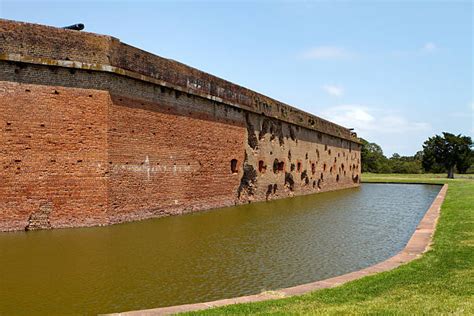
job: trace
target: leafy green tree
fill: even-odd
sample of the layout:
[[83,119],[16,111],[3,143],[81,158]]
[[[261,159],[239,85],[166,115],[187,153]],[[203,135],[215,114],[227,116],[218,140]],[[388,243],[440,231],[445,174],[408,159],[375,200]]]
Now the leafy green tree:
[[415,158],[413,159],[421,162],[423,159],[423,151],[421,151],[423,150],[419,151],[415,154],[413,158]]
[[436,162],[435,156],[433,152],[429,150],[425,150],[427,151],[422,151],[421,160],[422,167],[425,172],[440,173],[442,173],[446,171],[444,166],[441,164]]
[[465,174],[470,168],[474,162],[474,151],[471,150],[470,152],[466,152],[464,157],[460,157],[462,158],[457,162],[456,167],[457,171],[461,174]]
[[434,136],[425,141],[423,147],[423,158],[422,165],[425,170],[431,170],[435,164],[439,164],[443,166],[445,170],[448,174],[448,178],[454,178],[454,168],[457,167],[458,171],[466,172],[470,165],[470,160],[472,156],[472,140],[469,136],[456,135],[449,133],[443,132],[443,136],[437,135]]
[[422,168],[421,167],[421,160],[414,157],[416,156],[401,156],[397,153],[394,153],[388,162],[390,166],[393,173],[405,173],[403,174],[412,173],[421,173]]
[[385,173],[390,173],[391,171],[390,167],[387,162],[387,158],[383,154],[382,148],[378,144],[369,142],[361,138],[362,145],[361,152],[362,168],[362,172]]

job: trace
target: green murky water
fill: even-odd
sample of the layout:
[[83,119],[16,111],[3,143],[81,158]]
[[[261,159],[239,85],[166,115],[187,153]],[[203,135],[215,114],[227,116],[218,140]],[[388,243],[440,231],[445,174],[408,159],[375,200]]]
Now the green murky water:
[[392,256],[403,248],[441,187],[428,185],[378,184],[364,184],[358,188],[210,211],[196,214],[150,220],[106,227],[11,233],[0,233],[0,315],[53,314],[97,314],[205,301],[238,296],[310,282],[342,274],[368,266]]

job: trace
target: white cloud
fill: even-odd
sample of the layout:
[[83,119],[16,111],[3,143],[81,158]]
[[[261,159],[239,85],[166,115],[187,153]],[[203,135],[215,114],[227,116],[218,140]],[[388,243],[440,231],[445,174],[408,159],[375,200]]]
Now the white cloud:
[[392,111],[383,109],[354,104],[342,105],[328,108],[320,113],[320,116],[348,128],[354,128],[359,137],[364,138],[370,142],[374,142],[382,146],[385,154],[389,156],[395,152],[405,155],[411,155],[421,149],[421,144],[431,135],[432,131],[430,124],[419,121],[411,120],[400,114]]
[[345,90],[341,87],[336,85],[324,85],[320,87],[327,93],[333,96],[339,97],[343,95],[344,91]]
[[425,52],[429,53],[434,52],[437,48],[436,44],[435,44],[432,42],[428,42],[426,43],[425,43],[422,49],[423,52]]
[[339,106],[329,108],[322,112],[321,115],[329,120],[346,127],[355,128],[356,132],[361,133],[363,137],[368,137],[372,135],[383,133],[388,134],[400,134],[417,131],[425,131],[430,129],[430,124],[423,122],[411,121],[401,115],[360,105],[341,105]]
[[315,47],[308,50],[302,54],[302,57],[306,59],[344,59],[348,58],[352,56],[353,55],[341,47],[329,46],[318,46],[320,47]]

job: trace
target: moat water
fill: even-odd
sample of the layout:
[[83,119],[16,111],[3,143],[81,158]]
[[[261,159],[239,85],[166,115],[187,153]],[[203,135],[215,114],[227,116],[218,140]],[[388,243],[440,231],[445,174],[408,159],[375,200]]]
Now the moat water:
[[0,234],[0,315],[57,314],[99,314],[213,300],[250,294],[297,285],[327,278],[363,268],[384,260],[403,249],[419,222],[441,188],[433,185],[365,184],[358,188],[215,210],[193,214],[104,227],[68,229]]

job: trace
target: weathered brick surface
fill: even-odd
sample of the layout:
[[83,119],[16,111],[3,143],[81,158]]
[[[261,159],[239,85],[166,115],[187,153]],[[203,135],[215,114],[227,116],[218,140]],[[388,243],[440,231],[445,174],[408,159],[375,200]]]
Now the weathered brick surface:
[[202,115],[191,112],[181,114],[172,108],[159,104],[119,97],[113,97],[113,104],[109,109],[109,131],[108,138],[110,171],[109,184],[109,214],[112,222],[187,212],[215,207],[233,205],[242,172],[232,174],[230,166],[232,158],[238,160],[237,169],[240,170],[244,157],[244,142],[246,131],[241,121],[235,121],[235,116],[230,113],[225,120],[217,115],[215,120],[210,120]]
[[[107,92],[94,90],[87,90],[54,86],[43,86],[0,81],[0,230],[20,230],[28,228],[31,217],[33,227],[39,226],[47,228],[49,222],[52,227],[87,226],[106,223],[107,191],[107,184],[105,175],[107,159],[107,137],[106,116],[110,99]],[[49,213],[46,219],[39,214]]]
[[246,124],[249,135],[246,146],[246,159],[243,167],[248,171],[249,178],[242,182],[240,196],[252,200],[261,200],[326,191],[350,187],[359,185],[360,165],[360,152],[359,145],[345,140],[289,124],[263,116],[247,113]]
[[[9,230],[98,225],[193,211],[254,201],[258,201],[337,189],[357,185],[360,172],[360,160],[357,144],[262,116],[186,96],[177,97],[174,93],[165,92],[161,103],[147,101],[126,96],[111,96],[105,91],[56,86],[46,86],[2,81],[0,85],[1,139],[0,230]],[[206,112],[196,112],[192,107],[203,109],[205,102],[210,110]],[[231,169],[233,158],[237,161],[234,174]],[[243,173],[250,168],[254,171],[250,176]],[[176,106],[178,102],[188,103],[188,106]],[[174,99],[175,107],[170,106]]]
[[[347,130],[325,121],[314,121],[318,128],[308,127],[306,121],[296,125],[263,113],[285,110],[279,102],[265,106],[260,96],[253,99],[263,110],[241,108],[187,92],[111,72],[67,68],[48,65],[0,60],[0,230],[36,229],[62,227],[100,225],[188,212],[255,201],[260,201],[358,186],[360,174],[360,146]],[[66,31],[41,26],[21,25],[0,20],[0,36],[6,41],[0,45],[0,54],[13,51],[22,54],[114,64],[158,76],[174,83],[184,84],[183,77],[196,89],[202,89],[208,81],[211,94],[226,93],[218,87],[224,87],[245,93],[255,93],[189,67],[138,50],[117,42],[105,45],[104,40],[116,40],[91,34]],[[79,39],[84,42],[87,54],[78,49]],[[194,87],[196,76],[204,80]],[[48,48],[52,36],[58,40]],[[10,47],[13,42],[20,43],[19,47]],[[343,131],[343,137],[337,137],[338,131]],[[314,116],[302,116],[308,120]]]

